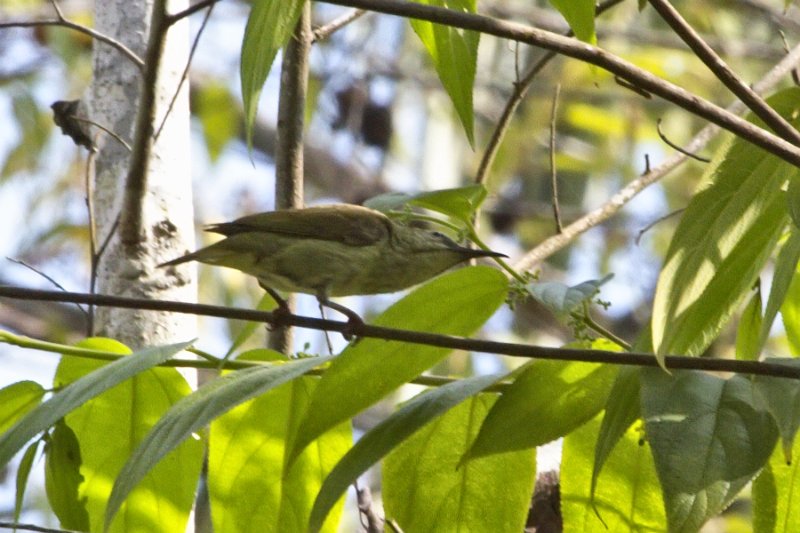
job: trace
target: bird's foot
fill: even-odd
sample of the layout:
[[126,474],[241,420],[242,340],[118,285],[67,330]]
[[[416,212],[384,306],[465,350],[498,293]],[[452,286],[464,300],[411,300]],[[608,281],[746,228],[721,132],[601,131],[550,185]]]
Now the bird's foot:
[[354,311],[340,304],[331,301],[326,298],[318,298],[321,305],[339,312],[347,317],[347,323],[341,333],[346,340],[350,341],[352,338],[357,336],[365,324],[362,318]]

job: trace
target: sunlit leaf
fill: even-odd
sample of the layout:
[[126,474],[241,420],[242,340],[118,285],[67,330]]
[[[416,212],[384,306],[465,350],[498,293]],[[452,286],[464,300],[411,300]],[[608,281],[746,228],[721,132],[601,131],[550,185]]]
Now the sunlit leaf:
[[[443,359],[451,350],[433,346],[375,339],[363,339],[349,347],[336,358],[319,383],[288,453],[288,460],[292,461],[307,444],[332,427],[350,418]],[[488,320],[505,299],[509,282],[500,271],[487,267],[467,267],[444,275],[418,288],[370,322],[375,325],[454,335],[469,335]]]
[[561,507],[564,523],[564,531],[590,533],[607,531],[617,533],[664,532],[665,513],[658,479],[649,446],[643,439],[641,424],[635,424],[625,429],[606,459],[595,490],[592,489],[592,475],[595,450],[598,446],[600,420],[595,419],[566,436],[563,443],[560,472]]
[[595,4],[594,0],[550,0],[554,7],[559,10],[569,24],[576,37],[583,41],[591,43],[595,43],[596,39],[594,23],[595,15]]
[[[502,378],[502,375],[490,375],[457,381],[426,392],[416,397],[362,436],[354,446],[336,466],[326,479],[314,505],[309,529],[313,531],[317,530],[331,507],[351,484],[372,465],[422,427],[444,414],[449,409]],[[390,478],[391,471],[385,470],[386,483],[390,486],[397,481]],[[411,474],[406,471],[404,475]]]
[[506,453],[463,461],[463,455],[469,448],[487,412],[494,401],[494,394],[480,394],[460,404],[407,439],[387,456],[383,464],[383,494],[386,517],[395,520],[406,531],[482,531],[517,533],[523,530],[536,473],[536,450],[531,449]]
[[[746,141],[738,139],[722,149],[721,154],[709,166],[704,183],[687,208],[673,238],[657,286],[652,317],[654,346],[660,358],[667,354],[699,355],[714,339],[753,285],[760,271],[772,252],[788,220],[785,195],[781,188],[791,176],[797,175],[798,169]],[[781,92],[769,99],[769,103],[784,116],[791,116],[800,106],[800,89],[792,88]]]
[[51,508],[58,518],[62,527],[67,529],[79,531],[88,531],[90,526],[89,516],[86,507],[86,499],[79,496],[79,488],[84,479],[80,472],[82,463],[80,445],[74,433],[63,421],[59,421],[49,436],[45,451],[45,486],[47,495]]
[[[463,126],[470,145],[474,145],[473,88],[477,62],[477,54],[480,34],[476,32],[420,20],[412,19],[410,24],[425,46],[432,60],[443,86],[449,95]],[[472,13],[476,12],[476,0],[415,0],[419,3],[452,9],[456,11]]]
[[254,0],[246,26],[242,47],[240,73],[248,147],[252,142],[252,134],[262,87],[268,75],[278,50],[286,44],[293,32],[306,0],[286,0],[279,2],[271,0]]
[[194,433],[204,427],[215,418],[236,406],[275,387],[287,382],[328,361],[331,357],[306,359],[268,366],[253,367],[231,373],[216,379],[175,403],[156,423],[143,439],[119,472],[108,500],[105,517],[106,530],[123,503],[150,471],[160,466],[159,462]]
[[739,376],[724,379],[701,372],[675,371],[670,375],[659,369],[642,369],[642,410],[646,425],[646,436],[651,446],[656,467],[663,491],[669,532],[694,532],[728,505],[738,493],[758,472],[768,460],[775,446],[778,434],[775,423],[770,414],[756,407],[750,380]]

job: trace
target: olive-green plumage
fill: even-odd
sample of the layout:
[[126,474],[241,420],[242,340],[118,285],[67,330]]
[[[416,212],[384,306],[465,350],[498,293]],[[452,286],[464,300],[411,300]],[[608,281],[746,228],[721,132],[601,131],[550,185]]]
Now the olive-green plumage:
[[331,296],[361,295],[394,292],[423,282],[459,263],[477,257],[503,255],[495,252],[471,249],[460,246],[442,234],[402,224],[377,211],[359,206],[343,204],[336,205],[274,211],[247,216],[231,222],[209,226],[207,230],[225,235],[226,239],[161,265],[170,266],[194,260],[208,264],[234,268],[256,277],[263,286],[284,291],[314,294],[324,301]]

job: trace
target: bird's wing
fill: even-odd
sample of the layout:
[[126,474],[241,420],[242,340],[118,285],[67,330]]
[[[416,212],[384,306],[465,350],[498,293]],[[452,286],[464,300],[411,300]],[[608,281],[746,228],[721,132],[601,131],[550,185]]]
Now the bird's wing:
[[206,230],[230,236],[242,233],[257,233],[261,232],[339,242],[352,246],[368,246],[388,237],[391,231],[391,223],[387,217],[378,211],[359,206],[348,205],[344,206],[331,205],[292,210],[281,210],[256,214],[243,217],[231,222],[208,226]]

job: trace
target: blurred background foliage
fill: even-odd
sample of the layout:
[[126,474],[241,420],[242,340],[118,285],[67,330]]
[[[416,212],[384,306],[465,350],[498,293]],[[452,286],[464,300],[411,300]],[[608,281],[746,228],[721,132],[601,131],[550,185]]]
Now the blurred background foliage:
[[[306,203],[359,202],[386,191],[412,192],[460,186],[473,182],[488,141],[518,78],[545,52],[483,35],[481,39],[474,95],[475,147],[471,149],[455,112],[413,30],[400,18],[367,14],[313,46],[305,155]],[[565,225],[598,206],[627,183],[675,152],[657,136],[657,120],[669,140],[681,146],[705,125],[703,121],[661,100],[649,99],[616,83],[610,75],[569,58],[556,57],[537,75],[506,134],[485,186],[491,191],[482,213],[481,230],[488,245],[515,258],[555,232],[551,203],[549,136],[555,87],[560,84],[555,141],[560,207]],[[86,201],[87,153],[52,125],[51,103],[81,98],[91,76],[91,40],[83,34],[53,25],[0,30],[0,269],[0,283],[50,288],[54,285],[33,268],[70,290],[87,291],[90,283]],[[193,116],[193,169],[198,226],[272,208],[279,60],[264,87],[255,129],[252,159],[245,146],[238,78],[239,52],[249,3],[230,0],[217,4],[200,40],[189,75]],[[614,273],[615,277],[603,287],[602,297],[612,303],[599,320],[626,340],[633,340],[646,322],[660,264],[678,217],[665,218],[640,235],[652,223],[686,206],[705,165],[691,159],[640,195],[610,221],[592,230],[542,265],[541,279],[576,283]],[[799,9],[780,0],[675,1],[674,5],[746,82],[755,83],[800,37]],[[733,98],[651,9],[626,0],[597,18],[598,45],[723,107]],[[85,317],[76,307],[30,302],[0,303],[0,326],[26,334],[60,341],[80,338],[85,332]],[[569,329],[533,302],[508,310],[502,335],[529,342],[562,344],[571,338]],[[201,268],[200,302],[255,307],[262,293],[238,272]],[[544,0],[480,0],[478,12],[566,33],[565,20]],[[53,19],[53,5],[43,0],[5,0],[0,7],[0,21]],[[214,334],[203,340],[221,352],[243,325],[205,319]],[[67,19],[91,27],[93,3],[87,0],[65,0],[60,4]],[[315,3],[314,24],[324,24],[349,11],[343,8]],[[387,296],[356,302],[366,315],[384,308]],[[453,357],[441,373],[464,373],[473,362]],[[733,336],[723,336],[714,349],[724,353],[732,349]],[[720,135],[700,154],[709,157],[724,138]],[[192,17],[193,35],[199,31],[202,15]],[[322,349],[322,342],[310,337],[307,348]],[[300,312],[316,314],[311,299]]]

